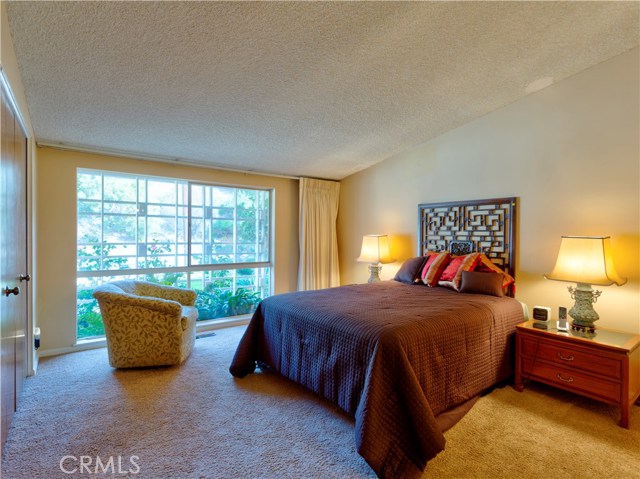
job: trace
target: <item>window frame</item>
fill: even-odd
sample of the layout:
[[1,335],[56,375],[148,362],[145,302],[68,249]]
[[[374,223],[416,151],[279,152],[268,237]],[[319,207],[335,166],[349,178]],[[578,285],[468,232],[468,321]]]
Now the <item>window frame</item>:
[[[191,287],[192,277],[191,273],[212,271],[268,268],[268,296],[274,293],[274,217],[275,213],[274,200],[274,188],[198,181],[177,177],[169,177],[78,167],[76,171],[76,285],[79,278],[115,278],[119,276],[135,276],[171,273],[185,273],[187,288]],[[104,182],[105,176],[130,178],[136,180],[136,222],[141,218],[146,218],[148,213],[146,209],[144,216],[139,214],[139,180],[146,180],[166,181],[175,183],[177,189],[181,183],[187,187],[186,204],[180,204],[176,194],[176,210],[182,207],[187,209],[187,220],[186,237],[184,243],[178,241],[176,230],[176,242],[171,244],[176,247],[175,256],[179,257],[177,245],[186,243],[186,264],[182,266],[173,266],[150,268],[132,268],[79,270],[79,248],[78,227],[81,214],[77,207],[82,200],[78,194],[78,177],[84,173],[101,175],[101,185],[100,200],[85,199],[85,201],[94,201],[101,204],[100,219],[101,223],[100,246],[104,245],[104,202],[114,203],[118,201],[105,200]],[[263,261],[220,263],[192,264],[191,248],[192,244],[192,186],[230,188],[236,190],[249,190],[268,193],[268,208],[266,216],[268,221],[267,260]],[[138,227],[136,223],[135,253],[136,265],[139,266],[139,244],[149,245],[145,237],[145,243],[139,243]],[[78,337],[78,317],[76,314],[76,341],[91,341],[105,337],[99,336]],[[228,321],[232,316],[228,317],[199,321],[200,324]],[[234,214],[234,250],[236,246],[235,230],[237,222]],[[104,267],[104,253],[100,252],[100,266]],[[236,275],[234,274],[233,286],[236,286]],[[236,202],[233,210],[238,210]],[[76,297],[78,293],[78,286],[76,286]],[[180,213],[176,211],[176,219]],[[240,288],[235,287],[234,291]]]

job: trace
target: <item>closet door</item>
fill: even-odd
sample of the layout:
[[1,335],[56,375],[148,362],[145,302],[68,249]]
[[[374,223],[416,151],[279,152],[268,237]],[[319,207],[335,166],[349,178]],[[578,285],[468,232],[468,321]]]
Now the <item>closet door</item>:
[[27,155],[26,138],[7,100],[6,92],[2,89],[2,111],[0,157],[0,365],[0,401],[1,417],[0,430],[1,446],[5,442],[13,413],[16,409],[26,372],[27,330],[27,288],[29,283],[23,279],[27,272],[27,233],[26,194],[27,190],[26,165]]

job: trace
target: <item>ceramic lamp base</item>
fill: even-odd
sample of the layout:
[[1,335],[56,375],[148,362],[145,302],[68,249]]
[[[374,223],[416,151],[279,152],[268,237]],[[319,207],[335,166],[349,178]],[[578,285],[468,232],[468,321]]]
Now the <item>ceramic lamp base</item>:
[[578,283],[575,288],[571,286],[567,288],[575,302],[574,306],[570,309],[569,314],[573,319],[572,324],[572,329],[580,328],[586,331],[595,329],[594,323],[599,319],[599,315],[593,308],[593,303],[597,302],[598,297],[601,295],[601,291],[593,290],[590,284],[582,283]]
[[373,264],[369,264],[368,269],[369,267],[370,276],[368,280],[368,283],[372,283],[381,281],[379,274],[382,268],[382,266],[381,265],[372,263]]

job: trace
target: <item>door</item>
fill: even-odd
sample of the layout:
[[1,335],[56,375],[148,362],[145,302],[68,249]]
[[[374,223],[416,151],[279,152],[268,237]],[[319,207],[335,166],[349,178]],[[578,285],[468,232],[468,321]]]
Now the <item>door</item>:
[[27,183],[26,171],[27,159],[27,140],[8,101],[7,93],[2,89],[2,105],[0,157],[0,363],[0,399],[1,419],[0,428],[1,446],[5,442],[13,413],[16,409],[27,370],[27,294],[28,280],[25,276],[27,272],[27,211],[26,207]]

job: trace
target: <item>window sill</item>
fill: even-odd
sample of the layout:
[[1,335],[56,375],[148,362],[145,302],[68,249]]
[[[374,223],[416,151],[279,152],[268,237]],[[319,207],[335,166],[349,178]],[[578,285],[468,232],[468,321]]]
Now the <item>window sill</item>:
[[219,329],[241,325],[248,324],[253,314],[246,314],[242,315],[219,319],[199,321],[196,324],[196,331],[197,333]]
[[98,337],[94,338],[82,339],[76,342],[73,347],[78,348],[83,348],[85,347],[90,349],[93,346],[106,346],[106,341],[105,337]]

